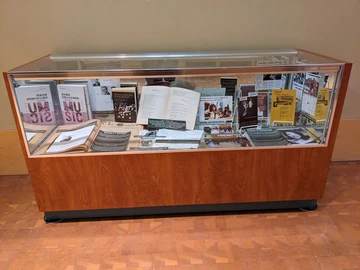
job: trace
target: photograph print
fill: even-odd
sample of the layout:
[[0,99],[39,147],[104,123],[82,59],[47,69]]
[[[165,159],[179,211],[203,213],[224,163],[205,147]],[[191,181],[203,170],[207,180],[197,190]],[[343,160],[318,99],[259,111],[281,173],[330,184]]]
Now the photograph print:
[[232,100],[232,96],[214,96],[212,97],[201,97],[200,100],[200,121],[220,121],[222,120],[227,121],[231,121],[233,117]]
[[305,73],[296,73],[298,74],[294,74],[294,83],[296,83],[300,85],[304,85],[305,77]]
[[282,74],[263,74],[263,81],[274,80],[281,80],[282,76]]
[[253,125],[257,125],[258,121],[258,113],[257,98],[258,100],[257,94],[256,96],[252,96],[244,97],[240,98],[238,104],[238,108],[239,116],[238,114],[240,128],[241,127]]
[[317,98],[319,86],[320,81],[320,77],[319,75],[311,74],[307,74],[306,77],[304,85],[304,93]]

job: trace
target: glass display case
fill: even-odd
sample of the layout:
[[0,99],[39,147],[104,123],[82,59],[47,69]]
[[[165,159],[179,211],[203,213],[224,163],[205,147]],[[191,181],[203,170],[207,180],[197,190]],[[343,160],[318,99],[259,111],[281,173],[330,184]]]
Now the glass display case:
[[[305,154],[314,155],[318,148],[327,153],[325,167],[330,160],[344,98],[351,65],[346,62],[301,50],[276,50],[270,51],[122,54],[100,55],[49,55],[4,73],[9,95],[29,170],[35,190],[39,188],[37,200],[40,210],[46,211],[91,209],[177,205],[177,200],[165,203],[123,203],[92,205],[84,208],[70,204],[56,208],[57,203],[47,204],[42,195],[44,188],[36,185],[60,185],[55,179],[40,180],[40,171],[34,168],[35,164],[57,166],[67,157],[78,160],[84,167],[88,166],[86,157],[105,159],[123,156],[125,163],[140,157],[161,159],[171,154],[178,159],[180,153],[208,159],[209,154],[225,158],[218,163],[227,162],[222,168],[229,176],[241,154],[245,156],[263,155],[255,158],[268,160],[276,149],[286,159],[287,149],[298,149],[299,159]],[[213,203],[252,202],[260,199],[233,197],[219,199],[214,195],[208,200],[200,200],[204,204]],[[129,165],[118,171],[120,175],[136,169]],[[92,176],[85,176],[100,185],[96,177],[97,173],[95,168]],[[284,190],[283,197],[269,199],[277,201],[290,198]],[[311,198],[316,200],[322,192],[319,188]],[[158,170],[153,177],[159,179],[164,176]],[[268,164],[263,167],[265,173],[274,165]],[[197,164],[193,170],[203,170],[203,165]],[[321,177],[319,186],[326,181],[326,174]],[[86,177],[77,175],[75,167],[70,169],[80,179]],[[128,179],[145,176],[133,174]],[[189,200],[178,204],[194,204]],[[252,170],[259,165],[254,164],[247,170]],[[139,166],[139,170],[146,170],[147,166]],[[296,170],[296,176],[303,174]],[[51,192],[46,190],[48,198]]]
[[[10,71],[8,75],[11,83],[28,156],[80,153],[91,154],[98,152],[189,150],[193,149],[209,151],[214,148],[264,147],[317,146],[325,145],[340,82],[342,63],[297,50],[284,51],[226,52],[174,54],[104,55],[50,55]],[[185,128],[173,127],[186,121]],[[154,120],[148,131],[148,119]],[[145,85],[146,93],[140,98]],[[174,89],[178,93],[169,97]]]

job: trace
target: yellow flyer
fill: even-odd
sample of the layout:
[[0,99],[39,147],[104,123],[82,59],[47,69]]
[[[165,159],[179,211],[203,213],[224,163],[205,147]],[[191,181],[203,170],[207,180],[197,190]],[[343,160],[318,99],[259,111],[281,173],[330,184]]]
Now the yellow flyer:
[[295,117],[296,97],[296,90],[289,90],[273,89],[272,92],[272,98],[271,111],[270,124],[294,124]]
[[327,116],[329,105],[329,89],[327,88],[321,88],[318,93],[317,102],[316,106],[315,115],[312,115],[317,122],[325,121]]

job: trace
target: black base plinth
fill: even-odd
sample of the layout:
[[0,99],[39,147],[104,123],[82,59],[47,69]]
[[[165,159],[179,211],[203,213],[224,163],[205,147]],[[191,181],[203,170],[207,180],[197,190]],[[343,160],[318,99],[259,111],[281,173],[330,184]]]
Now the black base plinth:
[[44,212],[44,220],[48,223],[59,222],[65,220],[91,219],[112,218],[126,218],[144,216],[142,217],[155,216],[174,215],[205,214],[209,215],[223,213],[236,213],[248,211],[259,211],[282,210],[292,210],[313,211],[317,209],[317,200],[301,200],[299,201],[287,201],[265,202],[238,203],[220,204],[189,205],[177,206],[146,207],[132,208],[101,209],[93,210],[58,211],[48,212]]

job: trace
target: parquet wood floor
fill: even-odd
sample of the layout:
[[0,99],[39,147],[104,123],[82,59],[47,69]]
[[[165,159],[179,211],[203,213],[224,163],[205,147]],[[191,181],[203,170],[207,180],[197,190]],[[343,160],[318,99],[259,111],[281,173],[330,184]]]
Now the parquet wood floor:
[[314,212],[274,212],[227,215],[153,218],[126,220],[111,220],[44,224],[42,213],[38,213],[28,176],[0,176],[0,269],[28,270],[35,269],[86,269],[90,270],[101,269],[237,269],[327,269],[360,269],[360,162],[352,163],[333,163],[331,167],[324,197],[319,203],[319,209]]

